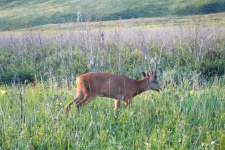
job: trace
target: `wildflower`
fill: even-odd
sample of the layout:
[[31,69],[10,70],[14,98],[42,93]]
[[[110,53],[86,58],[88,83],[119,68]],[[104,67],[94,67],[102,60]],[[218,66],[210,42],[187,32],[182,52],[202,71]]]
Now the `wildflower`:
[[151,144],[150,144],[146,142],[145,143],[144,142],[145,146],[151,147]]
[[5,91],[4,90],[0,90],[0,99],[2,99],[5,93]]
[[5,92],[4,90],[1,90],[1,95],[4,96]]
[[63,104],[58,102],[57,101],[56,105],[61,106]]
[[58,117],[54,117],[53,119],[52,117],[52,121],[57,121],[58,119]]
[[192,91],[190,91],[190,95],[193,95],[195,93]]
[[215,141],[212,141],[211,144],[214,145],[215,143]]

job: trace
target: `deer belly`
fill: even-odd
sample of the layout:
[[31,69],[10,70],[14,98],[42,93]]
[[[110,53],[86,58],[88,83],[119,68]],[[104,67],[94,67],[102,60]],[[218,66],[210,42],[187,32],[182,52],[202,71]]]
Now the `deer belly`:
[[103,94],[101,93],[97,95],[100,97],[106,97],[110,98],[117,99],[124,101],[125,99],[125,97],[123,93],[113,94]]
[[125,100],[124,96],[125,97],[123,93],[119,93],[121,94],[117,94],[117,99],[124,101]]

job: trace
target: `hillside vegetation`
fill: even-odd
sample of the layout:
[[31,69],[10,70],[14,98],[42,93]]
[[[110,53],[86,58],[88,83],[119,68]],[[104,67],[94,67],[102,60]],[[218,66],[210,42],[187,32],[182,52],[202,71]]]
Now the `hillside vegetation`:
[[0,30],[8,30],[17,29],[36,26],[46,24],[53,24],[73,22],[77,22],[77,12],[79,11],[81,16],[79,21],[84,21],[113,20],[121,18],[126,19],[132,18],[151,17],[165,17],[173,15],[177,16],[181,15],[204,14],[221,12],[225,11],[225,2],[222,0],[209,0],[205,1],[195,0],[162,0],[158,1],[152,0],[144,0],[140,1],[136,0],[125,0],[121,1],[117,0],[116,1],[106,0],[98,0],[94,1],[88,0],[83,1],[79,0],[37,0],[4,0],[0,2]]

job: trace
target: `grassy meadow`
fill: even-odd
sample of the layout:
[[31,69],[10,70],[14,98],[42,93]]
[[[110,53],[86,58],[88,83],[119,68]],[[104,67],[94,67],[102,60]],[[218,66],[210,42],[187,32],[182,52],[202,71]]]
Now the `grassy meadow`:
[[[49,84],[39,83],[34,87],[22,87],[21,92],[17,89],[10,89],[13,87],[0,87],[7,92],[1,101],[1,148],[4,149],[225,149],[225,134],[224,130],[225,118],[225,110],[224,99],[225,91],[224,84],[215,83],[211,85],[194,90],[189,81],[183,81],[180,86],[176,88],[169,86],[159,93],[153,92],[147,92],[135,98],[133,105],[129,110],[124,104],[118,113],[113,110],[114,105],[112,100],[101,98],[96,99],[78,113],[73,106],[68,117],[64,116],[64,108],[72,99],[74,95],[74,89],[66,87],[49,86]],[[20,119],[20,92],[23,98],[23,119]]]
[[[221,149],[225,149],[225,44],[224,13],[212,15],[175,18],[125,20],[90,23],[81,23],[54,25],[50,25],[16,31],[0,32],[0,149],[7,149]],[[134,98],[132,107],[128,108],[123,104],[118,112],[114,110],[114,101],[104,98],[97,98],[78,113],[73,105],[68,116],[64,115],[65,108],[75,95],[75,81],[76,77],[87,72],[102,72],[125,75],[136,80],[142,78],[141,72],[148,69],[148,63],[154,64],[154,59],[159,63],[158,74],[159,82],[163,89],[161,92],[148,91]],[[208,19],[218,17],[219,14],[220,19]]]

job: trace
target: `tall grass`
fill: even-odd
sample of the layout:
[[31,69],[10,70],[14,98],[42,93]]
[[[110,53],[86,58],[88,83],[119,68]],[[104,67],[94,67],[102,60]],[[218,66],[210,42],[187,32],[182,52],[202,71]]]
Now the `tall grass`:
[[0,47],[1,51],[0,63],[1,61],[0,72],[0,82],[6,83],[19,82],[23,83],[27,80],[29,82],[33,82],[35,77],[39,80],[45,80],[55,77],[60,80],[66,80],[70,83],[74,83],[76,76],[92,71],[97,72],[104,72],[122,74],[137,79],[141,76],[139,72],[147,69],[147,64],[154,62],[153,59],[161,60],[161,65],[160,73],[173,69],[179,71],[178,75],[183,72],[184,76],[191,78],[194,72],[196,75],[201,73],[201,64],[204,64],[205,53],[211,51],[220,51],[223,55],[224,49],[224,45],[222,41],[224,40],[224,29],[220,28],[216,29],[198,25],[202,23],[201,20],[191,27],[167,28],[152,30],[136,28],[128,30],[118,27],[107,29],[100,25],[96,27],[89,26],[89,24],[84,24],[81,31],[71,31],[60,30],[54,33],[43,32],[34,30],[30,30],[23,32],[16,32],[2,33]]

